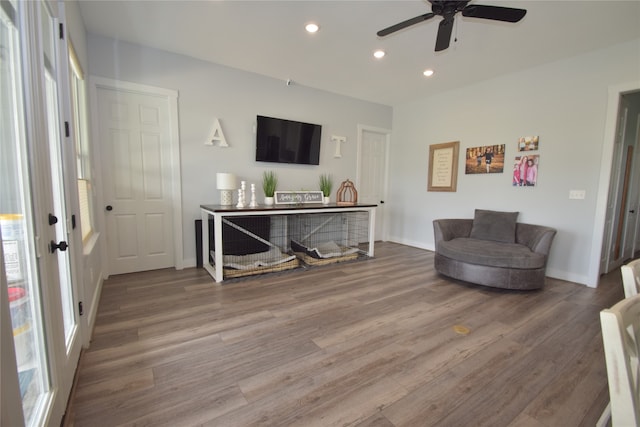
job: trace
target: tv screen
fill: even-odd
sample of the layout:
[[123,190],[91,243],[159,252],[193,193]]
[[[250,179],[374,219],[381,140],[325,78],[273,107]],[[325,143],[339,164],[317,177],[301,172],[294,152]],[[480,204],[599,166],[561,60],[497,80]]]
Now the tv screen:
[[300,122],[262,116],[257,116],[256,141],[256,161],[319,165],[321,133],[321,125]]

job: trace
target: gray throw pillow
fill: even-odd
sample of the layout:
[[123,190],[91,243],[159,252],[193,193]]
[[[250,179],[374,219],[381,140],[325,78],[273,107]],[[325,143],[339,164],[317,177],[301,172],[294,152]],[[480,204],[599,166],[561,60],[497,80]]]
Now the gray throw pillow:
[[470,236],[472,238],[483,240],[488,240],[507,243],[515,243],[516,237],[516,223],[519,212],[504,212],[476,209]]

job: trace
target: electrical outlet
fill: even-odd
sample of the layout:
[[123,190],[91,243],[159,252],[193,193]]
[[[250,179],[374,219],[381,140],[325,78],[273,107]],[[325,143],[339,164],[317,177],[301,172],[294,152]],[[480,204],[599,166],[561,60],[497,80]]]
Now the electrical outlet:
[[586,195],[586,191],[584,190],[570,190],[569,195],[569,199],[575,199],[580,200],[585,199]]

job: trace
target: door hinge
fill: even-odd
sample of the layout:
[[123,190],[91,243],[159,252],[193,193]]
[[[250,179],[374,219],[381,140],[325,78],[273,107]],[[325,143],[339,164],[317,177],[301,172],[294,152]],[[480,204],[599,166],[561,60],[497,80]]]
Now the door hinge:
[[64,40],[64,34],[63,23],[60,23],[59,26],[59,38],[62,40]]
[[72,229],[75,229],[76,227],[76,218],[75,214],[72,214],[71,217],[71,223]]
[[70,131],[69,122],[67,121],[64,122],[65,137],[69,137],[70,135]]
[[81,300],[78,304],[79,308],[79,315],[81,315],[81,317],[84,313],[83,308],[83,304]]

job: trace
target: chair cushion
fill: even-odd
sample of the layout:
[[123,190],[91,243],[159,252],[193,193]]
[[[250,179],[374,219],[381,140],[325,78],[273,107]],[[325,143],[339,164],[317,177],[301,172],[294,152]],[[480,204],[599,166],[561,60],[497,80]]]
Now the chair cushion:
[[504,212],[476,209],[471,232],[469,237],[476,239],[508,243],[515,243],[516,239],[516,223],[519,212]]
[[505,268],[526,269],[532,269],[543,268],[545,265],[545,255],[531,251],[528,247],[520,244],[495,242],[493,241],[470,238],[456,238],[451,240],[438,242],[437,252],[446,257],[463,262],[482,265]]

